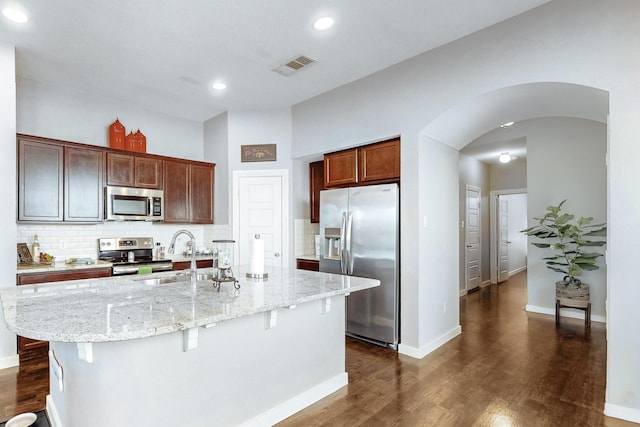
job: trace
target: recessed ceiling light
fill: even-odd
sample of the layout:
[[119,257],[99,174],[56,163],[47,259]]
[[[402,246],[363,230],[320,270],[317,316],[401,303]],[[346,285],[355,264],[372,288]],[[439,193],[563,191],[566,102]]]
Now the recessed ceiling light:
[[507,163],[511,161],[511,155],[507,152],[503,153],[499,156],[499,161],[502,163]]
[[334,23],[334,19],[332,17],[326,16],[327,17],[322,17],[316,20],[313,24],[313,28],[318,31],[323,31],[328,29],[332,27]]
[[29,20],[28,19],[27,15],[22,11],[14,8],[6,8],[2,10],[3,15],[8,19],[17,23],[25,23]]
[[217,83],[213,83],[212,88],[215,90],[221,91],[227,88],[227,86],[225,83],[221,82],[215,82]]
[[505,123],[499,126],[502,128],[506,128],[511,126],[515,123],[512,121],[510,122]]

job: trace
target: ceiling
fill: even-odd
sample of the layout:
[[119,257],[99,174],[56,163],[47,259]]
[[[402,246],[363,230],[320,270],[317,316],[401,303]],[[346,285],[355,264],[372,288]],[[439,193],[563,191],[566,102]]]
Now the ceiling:
[[[25,11],[31,19],[25,24],[15,24],[0,15],[0,39],[16,46],[17,76],[124,101],[150,110],[198,121],[204,121],[226,110],[253,110],[288,107],[539,6],[549,0],[410,0],[395,2],[384,0],[304,0],[165,0],[82,0],[0,0],[0,7],[15,6]],[[272,69],[302,54],[318,61],[287,77],[278,74]],[[315,18],[330,14],[335,20],[335,26],[321,34],[310,27]],[[216,92],[209,86],[216,81],[224,81],[229,86],[224,92]]]

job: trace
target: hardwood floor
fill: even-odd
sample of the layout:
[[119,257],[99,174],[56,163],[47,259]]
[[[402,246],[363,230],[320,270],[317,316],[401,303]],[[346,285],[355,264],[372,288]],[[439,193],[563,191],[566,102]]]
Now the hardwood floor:
[[5,421],[17,414],[25,412],[36,412],[45,408],[45,400],[49,391],[48,350],[44,348],[27,353],[23,356],[19,367],[0,370],[0,421]]
[[[463,333],[423,359],[416,360],[387,349],[347,338],[347,366],[349,385],[279,424],[278,427],[301,426],[585,426],[625,427],[638,425],[603,416],[605,383],[606,347],[604,325],[597,323],[585,331],[582,320],[562,318],[560,327],[556,329],[553,317],[526,313],[526,271],[513,277],[506,283],[485,288],[460,299],[460,314]],[[28,360],[23,359],[20,368],[0,369],[0,420],[5,420],[18,413],[43,409],[48,388],[48,363],[45,351]]]
[[347,340],[347,358],[348,386],[282,422],[278,426],[562,426],[597,426],[618,427],[638,425],[603,416],[605,386],[606,346],[604,325],[595,322],[585,332],[582,320],[562,318],[560,327],[556,329],[554,317],[526,313],[526,271],[514,276],[507,282],[482,289],[459,299],[462,334],[420,361],[389,350],[351,339]]

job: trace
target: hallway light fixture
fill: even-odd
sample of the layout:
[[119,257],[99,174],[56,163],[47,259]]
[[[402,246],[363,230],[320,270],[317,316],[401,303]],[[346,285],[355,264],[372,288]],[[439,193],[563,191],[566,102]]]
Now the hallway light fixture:
[[8,19],[14,22],[19,23],[26,23],[28,20],[27,14],[22,11],[14,8],[6,8],[2,10],[3,15]]
[[317,31],[324,31],[332,27],[334,23],[334,19],[331,17],[327,16],[317,19],[313,24],[313,28]]
[[512,158],[510,154],[507,152],[503,153],[499,156],[499,161],[502,163],[506,163],[510,162]]
[[511,122],[507,122],[499,126],[502,128],[506,128],[511,126],[515,123],[512,121]]

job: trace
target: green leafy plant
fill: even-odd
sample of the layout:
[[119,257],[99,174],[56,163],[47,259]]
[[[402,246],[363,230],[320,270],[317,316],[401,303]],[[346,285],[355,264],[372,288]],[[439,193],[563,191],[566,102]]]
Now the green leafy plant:
[[577,217],[562,210],[566,199],[556,206],[550,206],[546,208],[547,212],[542,218],[533,218],[539,221],[539,224],[521,231],[525,234],[543,240],[552,239],[552,243],[540,242],[532,242],[536,247],[549,249],[553,252],[552,256],[544,257],[547,268],[563,274],[565,283],[581,284],[580,280],[575,277],[580,276],[583,271],[590,271],[600,269],[596,262],[603,254],[593,250],[597,247],[601,247],[605,245],[606,232],[607,228],[605,223],[593,224],[593,217]]

